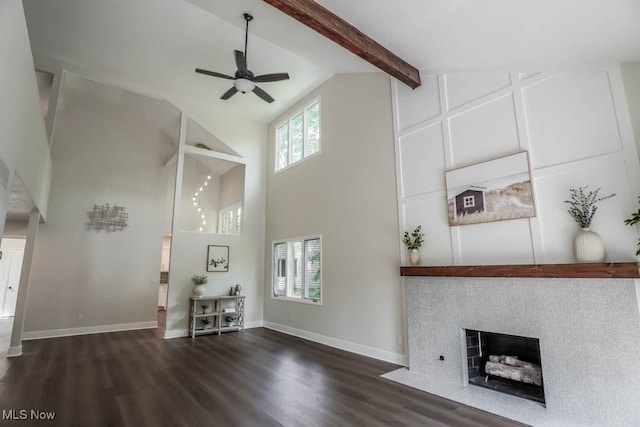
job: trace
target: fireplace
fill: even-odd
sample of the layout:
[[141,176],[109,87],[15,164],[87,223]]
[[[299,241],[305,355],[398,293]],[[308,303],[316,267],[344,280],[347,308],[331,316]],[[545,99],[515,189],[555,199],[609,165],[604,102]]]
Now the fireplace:
[[539,340],[534,338],[509,335],[469,329],[465,329],[468,380],[470,385],[482,387],[541,403],[545,403]]
[[[599,264],[455,267],[416,267],[402,267],[413,275],[404,278],[409,369],[398,375],[403,383],[437,395],[531,425],[576,425],[637,426],[640,419],[640,358],[636,356],[640,339],[640,279],[637,262],[620,264]],[[467,329],[477,332],[496,332],[513,336],[539,338],[539,359],[532,361],[542,367],[544,405],[535,401],[495,392],[475,385],[470,385],[466,344]],[[496,274],[497,270],[501,277],[452,277],[458,275]],[[509,355],[510,351],[497,350],[498,355]],[[618,270],[623,267],[629,269],[623,273]],[[478,369],[483,363],[476,359]]]

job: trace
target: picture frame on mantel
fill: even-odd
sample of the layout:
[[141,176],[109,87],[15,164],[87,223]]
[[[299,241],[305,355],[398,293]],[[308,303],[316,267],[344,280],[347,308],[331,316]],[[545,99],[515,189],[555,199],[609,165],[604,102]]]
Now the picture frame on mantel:
[[449,226],[457,226],[534,217],[536,213],[528,155],[526,150],[518,153],[456,169],[446,171],[447,202]]
[[207,255],[207,259],[206,272],[228,272],[229,266],[229,246],[212,245],[208,245]]

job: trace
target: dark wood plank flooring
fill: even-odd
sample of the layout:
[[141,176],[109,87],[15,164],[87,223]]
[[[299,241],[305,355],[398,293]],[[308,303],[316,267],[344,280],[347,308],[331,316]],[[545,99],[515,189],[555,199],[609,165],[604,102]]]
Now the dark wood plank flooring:
[[378,376],[398,367],[391,364],[353,354],[265,329],[261,328],[238,333],[167,340],[161,339],[156,330],[134,331],[60,338],[25,342],[23,357],[0,360],[0,411],[23,410],[56,411],[55,421],[0,421],[4,425],[117,426],[385,426],[490,426],[503,427],[521,425],[499,417],[383,379]]

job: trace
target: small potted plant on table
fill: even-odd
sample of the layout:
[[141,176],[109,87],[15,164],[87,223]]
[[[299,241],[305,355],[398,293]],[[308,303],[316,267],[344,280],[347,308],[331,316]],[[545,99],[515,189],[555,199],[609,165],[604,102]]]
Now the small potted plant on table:
[[194,297],[202,297],[205,292],[206,292],[206,288],[205,284],[209,281],[207,275],[203,274],[201,275],[193,275],[191,278],[195,286],[194,285],[193,293]]
[[234,322],[236,321],[237,317],[235,314],[231,314],[224,317],[227,324],[227,328],[228,327],[234,326]]

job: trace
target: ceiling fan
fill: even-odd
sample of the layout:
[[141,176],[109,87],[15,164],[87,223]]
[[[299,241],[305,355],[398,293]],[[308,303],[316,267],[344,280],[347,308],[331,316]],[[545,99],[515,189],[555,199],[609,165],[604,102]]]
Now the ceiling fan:
[[244,18],[246,22],[245,41],[245,48],[244,53],[235,49],[235,59],[237,70],[234,77],[227,75],[199,68],[194,69],[198,73],[225,79],[233,80],[233,86],[221,96],[221,99],[226,100],[235,95],[238,91],[242,93],[252,92],[268,103],[272,103],[274,100],[268,93],[256,85],[256,83],[274,82],[279,81],[286,80],[290,78],[287,73],[281,73],[267,74],[256,76],[247,68],[247,52],[248,30],[249,23],[254,17],[248,13],[244,13]]

